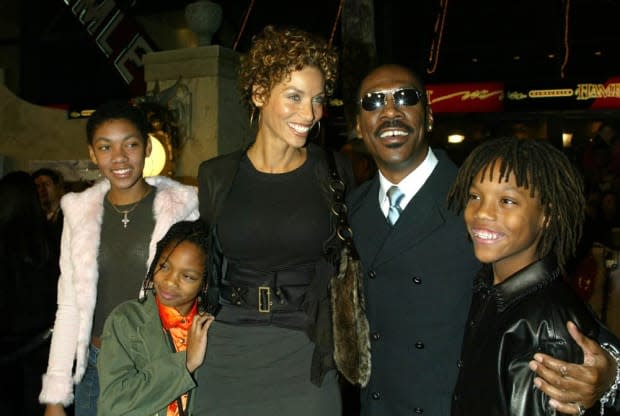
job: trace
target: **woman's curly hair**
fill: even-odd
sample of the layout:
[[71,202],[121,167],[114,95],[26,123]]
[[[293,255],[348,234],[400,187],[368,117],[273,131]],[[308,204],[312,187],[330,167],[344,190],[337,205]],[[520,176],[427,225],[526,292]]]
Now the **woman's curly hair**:
[[330,97],[334,92],[336,83],[338,64],[338,56],[336,51],[328,46],[327,42],[318,36],[295,28],[278,29],[270,25],[264,28],[261,33],[253,37],[251,47],[247,55],[242,57],[239,72],[239,83],[242,99],[250,109],[254,109],[252,98],[254,85],[264,92],[264,98],[268,100],[269,94],[275,85],[287,79],[291,73],[309,66],[318,68],[325,78],[325,93]]

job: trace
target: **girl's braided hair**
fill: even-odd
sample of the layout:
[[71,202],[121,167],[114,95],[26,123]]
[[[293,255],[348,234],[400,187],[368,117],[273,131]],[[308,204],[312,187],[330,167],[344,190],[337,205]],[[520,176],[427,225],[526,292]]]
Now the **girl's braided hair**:
[[492,173],[496,164],[500,165],[500,176],[497,181],[507,180],[511,173],[516,178],[517,186],[529,189],[531,197],[538,197],[548,222],[537,249],[540,259],[550,253],[554,254],[559,267],[563,270],[568,260],[575,252],[580,238],[585,217],[585,203],[583,179],[578,169],[561,151],[546,141],[508,137],[486,141],[476,147],[462,164],[455,182],[448,194],[448,207],[460,215],[467,205],[471,184],[478,173],[482,172],[481,179],[494,180]]
[[[173,250],[180,244],[185,241],[193,243],[205,253],[205,259],[209,257],[209,233],[208,228],[201,219],[194,221],[183,221],[173,224],[163,238],[157,243],[155,255],[142,286],[139,297],[139,301],[142,302],[146,301],[147,292],[153,290],[153,277],[162,261],[161,257],[164,250],[169,247]],[[208,307],[207,302],[207,294],[208,268],[205,260],[204,273],[198,298],[198,309],[200,313],[207,311]]]

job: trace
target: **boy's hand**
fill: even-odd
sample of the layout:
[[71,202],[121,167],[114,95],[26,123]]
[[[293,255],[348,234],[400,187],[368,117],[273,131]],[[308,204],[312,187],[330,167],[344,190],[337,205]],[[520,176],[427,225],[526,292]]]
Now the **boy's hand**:
[[615,363],[608,353],[602,349],[598,343],[583,335],[572,322],[568,322],[567,327],[572,337],[582,349],[584,354],[584,361],[581,365],[568,363],[554,358],[546,354],[538,353],[534,355],[534,360],[530,362],[529,367],[539,376],[534,379],[535,386],[550,397],[549,404],[562,413],[579,415],[579,404],[587,409],[593,406],[609,388],[615,379]]
[[202,365],[206,351],[207,345],[207,333],[210,326],[214,320],[214,315],[206,314],[203,315],[197,314],[194,318],[192,325],[188,333],[186,356],[186,366],[190,373],[195,371],[198,367]]

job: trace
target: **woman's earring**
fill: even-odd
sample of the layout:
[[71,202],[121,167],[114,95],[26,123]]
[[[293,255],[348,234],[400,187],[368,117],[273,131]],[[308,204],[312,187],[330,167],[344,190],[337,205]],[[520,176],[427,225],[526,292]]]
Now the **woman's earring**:
[[255,114],[257,110],[256,111],[256,107],[253,107],[250,115],[249,124],[251,128],[253,126]]
[[314,125],[312,128],[313,131],[315,128],[315,126],[317,126],[315,134],[312,135],[312,137],[309,137],[309,140],[313,140],[317,139],[320,135],[321,126],[320,121],[319,119]]

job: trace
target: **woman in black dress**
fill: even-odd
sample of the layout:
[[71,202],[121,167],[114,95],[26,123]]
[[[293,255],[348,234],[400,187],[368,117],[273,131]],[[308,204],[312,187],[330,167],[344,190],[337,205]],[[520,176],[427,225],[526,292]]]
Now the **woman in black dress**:
[[[219,302],[221,308],[211,329],[212,335],[204,367],[199,371],[195,407],[196,414],[221,415],[327,415],[340,416],[342,409],[339,385],[333,362],[328,283],[335,270],[338,248],[331,211],[332,195],[329,189],[330,173],[326,160],[326,151],[307,140],[319,128],[327,98],[333,91],[336,77],[337,55],[324,41],[298,29],[278,29],[268,26],[255,38],[248,54],[242,58],[239,77],[242,96],[251,110],[251,119],[256,125],[256,135],[247,149],[202,162],[198,175],[201,218],[211,226],[218,250],[212,257],[216,259],[209,288],[211,300]],[[335,155],[340,175],[347,184],[354,184],[351,169],[343,157]]]

